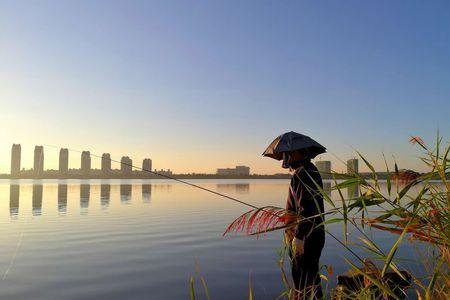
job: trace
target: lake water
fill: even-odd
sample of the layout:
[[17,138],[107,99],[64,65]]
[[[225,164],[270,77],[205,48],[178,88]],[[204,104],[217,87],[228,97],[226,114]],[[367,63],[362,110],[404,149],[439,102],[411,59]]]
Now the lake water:
[[[250,275],[256,299],[274,299],[283,291],[277,253],[281,245],[281,232],[275,232],[259,238],[232,235],[222,238],[222,234],[227,225],[248,209],[232,201],[176,182],[165,180],[24,180],[16,181],[2,180],[0,184],[0,299],[189,299],[189,277],[196,274],[196,265],[206,280],[213,299],[246,299]],[[271,205],[284,207],[289,180],[191,180],[197,184],[260,206]],[[346,271],[348,267],[342,257],[350,256],[328,235],[321,263],[333,265],[336,274]],[[410,269],[418,268],[416,253],[407,244],[400,249],[400,257],[410,260],[403,263]],[[394,237],[382,232],[376,232],[376,241],[388,248],[394,241]],[[342,239],[341,225],[329,225],[327,229]]]

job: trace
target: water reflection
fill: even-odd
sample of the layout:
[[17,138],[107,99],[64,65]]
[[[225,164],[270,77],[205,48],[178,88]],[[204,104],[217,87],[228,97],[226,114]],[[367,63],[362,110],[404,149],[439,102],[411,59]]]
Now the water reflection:
[[106,209],[109,207],[110,197],[111,185],[109,184],[101,184],[101,193],[100,197],[101,201],[101,205],[102,209]]
[[10,216],[14,218],[17,217],[19,210],[19,205],[20,189],[20,185],[14,184],[15,185],[10,185]]
[[172,188],[172,184],[156,184],[158,185],[154,185],[154,187],[153,187],[155,191],[158,190],[164,192],[170,193]]
[[37,216],[41,215],[42,211],[42,201],[43,189],[43,185],[41,184],[35,184],[34,186],[33,184],[32,203],[32,212],[33,216]]
[[235,187],[237,193],[244,194],[248,194],[249,192],[250,185],[248,184],[236,184]]
[[67,193],[68,187],[67,189],[67,184],[58,184],[58,212],[61,213],[66,213],[67,207]]
[[90,185],[88,184],[81,184],[80,187],[80,209],[81,209],[80,213],[83,214],[87,214],[89,205],[90,195]]
[[[10,191],[9,202],[9,212],[11,218],[17,218],[19,214],[20,198],[27,198],[27,195],[32,195],[32,216],[39,216],[42,214],[43,198],[43,184],[24,185],[14,184],[9,184]],[[69,192],[70,185],[60,182],[57,186],[57,195],[54,196],[57,198],[57,210],[59,214],[63,215],[68,212],[68,206],[71,196]],[[88,213],[90,203],[91,189],[91,184],[79,184],[79,192],[80,214],[84,215]],[[102,184],[98,185],[93,185],[92,192],[98,191],[98,187],[100,187],[100,201],[101,207],[104,211],[110,207],[111,199],[111,190],[112,188],[110,184]],[[151,203],[152,194],[152,190],[160,188],[166,192],[170,191],[170,185],[166,184],[160,185],[142,184],[142,202],[147,204]],[[138,188],[138,185],[124,184],[120,184],[120,203],[125,204],[131,204],[133,188]],[[244,186],[241,190],[248,190]],[[22,186],[22,196],[20,191]]]
[[151,198],[151,194],[152,186],[151,184],[142,184],[142,198],[144,203],[150,203]]
[[121,184],[120,187],[120,199],[122,204],[130,204],[131,198],[131,192],[132,188],[131,184]]
[[246,183],[241,183],[237,184],[216,184],[216,187],[219,192],[234,192],[240,194],[248,194],[249,192],[250,184]]
[[[124,293],[144,299],[150,295],[157,299],[182,299],[186,292],[184,284],[174,284],[172,289],[167,289],[167,282],[186,282],[186,276],[194,267],[192,262],[201,254],[201,264],[206,265],[219,283],[233,278],[236,287],[231,291],[221,284],[217,285],[218,293],[228,294],[224,298],[239,299],[248,294],[248,273],[250,269],[259,276],[260,286],[267,290],[275,291],[274,295],[263,293],[258,298],[274,299],[284,287],[278,278],[280,270],[274,260],[277,256],[273,249],[279,248],[283,232],[269,234],[262,240],[238,238],[234,236],[222,241],[221,236],[226,226],[246,209],[230,201],[175,183],[170,186],[164,181],[151,180],[152,188],[142,185],[151,181],[138,180],[121,183],[134,183],[131,187],[131,206],[120,205],[120,182],[115,180],[108,181],[92,180],[89,192],[94,202],[89,204],[89,215],[79,215],[81,190],[80,184],[88,181],[69,180],[60,182],[41,180],[46,190],[43,196],[42,186],[35,186],[29,181],[20,181],[20,195],[10,182],[0,184],[0,199],[4,206],[2,223],[4,246],[0,256],[0,265],[8,267],[13,253],[20,238],[20,233],[24,231],[24,239],[9,279],[21,282],[0,289],[0,299],[29,298],[39,294],[43,299],[58,299],[60,294],[58,289],[49,288],[48,282],[58,284],[59,288],[69,290],[83,298],[98,299],[102,298],[119,299],[124,295],[113,288],[107,294],[104,289],[86,288],[86,282],[98,287],[107,284],[118,287]],[[249,181],[251,188],[248,195],[236,198],[246,200],[260,207],[269,205],[284,206],[288,180]],[[320,263],[333,266],[335,274],[346,273],[348,266],[341,257],[353,257],[342,249],[334,239],[328,237]],[[406,261],[417,262],[417,257],[412,256],[412,246],[408,243],[398,253]],[[375,234],[376,241],[382,241],[381,248],[389,247],[396,242],[384,234]],[[199,180],[194,183],[216,190],[217,180]],[[57,205],[65,203],[67,197],[67,217],[58,217]],[[10,219],[8,209],[14,210],[19,205],[20,223]],[[42,217],[29,218],[33,199],[33,209],[42,208]],[[328,229],[340,237],[341,228],[339,224],[329,224]],[[151,198],[151,204],[143,204],[141,198],[148,193]],[[101,210],[99,197],[105,205],[109,203],[108,209],[111,213]],[[339,193],[332,191],[333,200],[340,201]],[[357,234],[351,231],[349,237],[351,243]],[[55,268],[47,268],[48,262],[55,262]],[[238,187],[227,185],[234,192]],[[172,271],[175,264],[178,272]],[[113,270],[114,276],[109,275]]]

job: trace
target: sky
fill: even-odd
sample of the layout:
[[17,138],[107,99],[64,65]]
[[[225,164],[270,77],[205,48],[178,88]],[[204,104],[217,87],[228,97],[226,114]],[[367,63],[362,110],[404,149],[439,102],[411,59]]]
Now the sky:
[[[45,147],[45,169],[58,168],[58,146],[98,153],[109,152],[115,160],[126,154],[139,166],[143,158],[151,157],[155,168],[170,169],[178,173],[195,172],[214,173],[216,168],[249,165],[252,173],[272,173],[283,172],[278,161],[260,156],[268,144],[281,133],[293,130],[310,136],[326,147],[328,152],[317,159],[332,160],[332,168],[338,172],[346,169],[343,161],[355,156],[355,150],[361,151],[380,170],[384,169],[383,153],[391,164],[395,158],[400,167],[425,170],[418,159],[422,152],[408,141],[411,135],[419,136],[432,145],[438,128],[448,146],[450,131],[450,1],[136,1],[0,1],[0,173],[9,173],[11,144],[22,144],[22,167],[31,169],[34,145],[55,145],[57,148]],[[80,153],[70,152],[70,168],[79,168]],[[100,160],[93,158],[93,166],[98,168]]]

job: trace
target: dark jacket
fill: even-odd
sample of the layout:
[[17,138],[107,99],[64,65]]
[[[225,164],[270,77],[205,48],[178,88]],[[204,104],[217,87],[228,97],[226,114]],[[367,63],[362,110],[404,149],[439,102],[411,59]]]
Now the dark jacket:
[[[316,184],[323,188],[323,185],[321,177],[315,165],[308,161],[297,168],[291,179],[286,208],[289,211],[304,218],[306,218],[314,216],[324,212],[324,207],[323,198]],[[313,239],[318,242],[323,244],[325,237],[324,226],[320,225],[323,221],[324,216],[318,216],[301,222],[295,229],[294,233],[297,238],[302,239]]]

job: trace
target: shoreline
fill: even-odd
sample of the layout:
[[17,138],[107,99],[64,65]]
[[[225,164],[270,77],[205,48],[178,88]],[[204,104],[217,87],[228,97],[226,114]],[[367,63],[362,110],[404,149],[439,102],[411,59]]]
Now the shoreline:
[[107,180],[110,179],[148,179],[169,180],[172,178],[179,179],[291,179],[291,174],[269,175],[260,175],[238,176],[230,176],[210,174],[197,174],[193,175],[187,174],[178,174],[170,175],[171,178],[167,178],[165,174],[160,176],[156,175],[141,176],[143,175],[126,175],[100,176],[86,176],[76,175],[62,176],[46,175],[38,177],[32,176],[12,176],[8,174],[0,174],[0,180],[43,180],[47,179],[56,180],[69,180],[73,179],[84,180],[96,179],[94,180],[103,179]]
[[[163,174],[160,176],[153,174],[148,174],[136,173],[134,174],[111,174],[106,176],[99,174],[84,175],[80,174],[71,174],[64,176],[60,176],[57,174],[44,174],[38,177],[29,174],[25,174],[20,176],[12,176],[9,174],[0,174],[0,180],[17,180],[24,179],[29,180],[58,179],[62,180],[75,179],[81,180],[98,179],[156,179],[160,180],[165,179],[171,179],[171,178],[184,180],[185,179],[261,179],[290,179],[292,174],[283,174],[261,175],[256,174],[250,175],[244,175],[240,176],[236,175],[197,174],[173,174],[169,175]],[[334,180],[332,179],[341,180],[348,179],[348,174],[339,173],[334,175],[334,179],[330,174],[322,174],[322,179],[325,180]],[[373,179],[373,173],[366,172],[362,172],[358,174],[365,179]],[[386,172],[376,172],[378,180],[386,180],[388,176]],[[390,173],[391,179],[394,173]]]

